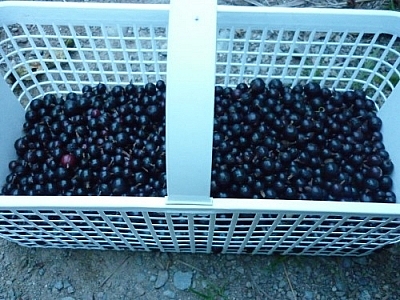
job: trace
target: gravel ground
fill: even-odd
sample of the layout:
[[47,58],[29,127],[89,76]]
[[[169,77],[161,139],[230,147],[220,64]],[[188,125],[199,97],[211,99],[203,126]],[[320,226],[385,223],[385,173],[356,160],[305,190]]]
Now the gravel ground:
[[0,299],[52,299],[65,300],[82,299],[86,300],[125,299],[262,299],[345,300],[400,299],[400,293],[398,286],[400,282],[399,263],[400,252],[398,247],[392,247],[375,254],[358,258],[342,257],[318,257],[227,255],[200,255],[157,253],[48,249],[25,248],[3,240],[0,243],[0,281]]
[[[133,252],[45,249],[26,248],[4,240],[0,240],[0,299],[33,299],[84,300],[127,299],[302,299],[307,300],[338,299],[345,300],[400,299],[400,274],[399,267],[400,247],[395,246],[369,256],[357,258],[327,257],[283,257],[267,256],[199,255]],[[229,4],[244,4],[249,1],[218,1]],[[169,1],[116,1],[127,2],[165,3]]]

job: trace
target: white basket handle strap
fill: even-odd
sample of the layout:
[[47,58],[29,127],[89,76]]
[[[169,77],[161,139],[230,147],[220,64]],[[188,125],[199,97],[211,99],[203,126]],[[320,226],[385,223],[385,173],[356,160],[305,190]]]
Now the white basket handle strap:
[[166,100],[166,154],[167,176],[167,204],[200,204],[209,205],[213,202],[210,197],[211,170],[212,158],[212,143],[214,100],[215,69],[216,29],[216,0],[171,0],[168,34],[167,83]]

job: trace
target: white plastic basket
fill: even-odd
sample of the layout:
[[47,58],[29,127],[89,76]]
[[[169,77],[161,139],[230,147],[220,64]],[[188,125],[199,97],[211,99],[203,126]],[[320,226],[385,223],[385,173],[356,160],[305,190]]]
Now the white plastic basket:
[[[168,194],[167,198],[139,197],[96,197],[0,196],[0,236],[24,246],[85,249],[156,250],[168,252],[324,255],[363,255],[400,240],[400,204],[356,203],[289,200],[232,199],[210,199],[211,152],[214,84],[230,86],[259,77],[264,79],[279,78],[290,85],[311,80],[338,90],[361,88],[381,107],[379,113],[383,121],[384,141],[396,168],[400,166],[400,124],[396,99],[400,98],[400,14],[384,11],[266,8],[216,6],[214,1],[191,1],[190,9],[176,0],[169,5],[155,5],[23,2],[0,2],[0,65],[3,72],[0,81],[2,108],[0,112],[0,179],[8,173],[8,163],[14,156],[13,141],[21,135],[24,111],[20,103],[27,103],[36,97],[50,91],[61,93],[80,90],[86,84],[94,85],[101,81],[110,86],[127,84],[131,81],[140,84],[162,79],[167,81],[167,172]],[[394,191],[399,196],[398,174],[393,173]],[[191,93],[194,86],[198,92],[194,97]]]

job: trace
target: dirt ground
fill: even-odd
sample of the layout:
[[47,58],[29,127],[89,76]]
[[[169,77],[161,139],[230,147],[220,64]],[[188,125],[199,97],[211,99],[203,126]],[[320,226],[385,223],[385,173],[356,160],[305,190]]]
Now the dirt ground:
[[[357,258],[342,257],[296,257],[213,255],[203,255],[159,253],[102,251],[46,249],[34,249],[22,247],[2,240],[0,244],[0,299],[59,299],[65,300],[82,299],[86,300],[117,299],[358,299],[400,299],[400,293],[397,287],[400,279],[398,258],[400,254],[397,248],[391,248],[369,256]],[[177,274],[185,274],[192,278],[189,287],[183,291],[176,281]]]

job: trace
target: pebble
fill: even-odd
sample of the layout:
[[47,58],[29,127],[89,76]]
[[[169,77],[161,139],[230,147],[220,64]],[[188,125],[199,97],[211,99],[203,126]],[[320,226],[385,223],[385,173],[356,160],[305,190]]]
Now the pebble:
[[314,293],[311,291],[305,291],[304,293],[303,300],[314,300]]
[[176,296],[176,295],[173,291],[169,290],[167,290],[163,292],[163,294],[166,298],[170,299],[174,299]]
[[250,262],[252,257],[250,255],[246,255],[243,259],[244,262]]
[[62,281],[60,280],[56,281],[54,284],[54,288],[58,290],[58,291],[62,290],[64,286]]
[[243,267],[240,266],[235,269],[241,274],[244,274],[245,271]]
[[279,284],[279,288],[282,288],[286,286],[287,284],[285,280],[280,280],[278,286]]
[[346,284],[341,280],[336,280],[336,284],[335,285],[338,291],[344,291],[346,288]]
[[68,294],[71,294],[75,292],[74,288],[72,286],[68,286],[67,291]]
[[59,300],[75,300],[75,298],[71,297],[64,297]]
[[153,275],[151,275],[149,280],[151,281],[149,282],[155,282],[157,280],[157,276]]
[[367,257],[363,256],[361,257],[356,258],[355,257],[354,262],[361,265],[368,265],[368,261]]
[[364,286],[368,285],[369,281],[367,277],[363,276],[359,276],[358,279],[358,283],[362,286]]
[[14,299],[13,300],[16,298],[15,291],[11,288],[7,293],[7,297],[10,299]]
[[20,44],[27,43],[28,42],[28,38],[19,38],[18,40],[17,38],[17,43]]
[[191,272],[183,272],[179,271],[174,274],[173,282],[175,287],[180,290],[186,290],[190,288],[193,275],[193,273]]
[[346,257],[342,259],[342,266],[345,268],[350,268],[352,265],[352,260]]
[[226,254],[226,258],[225,256],[226,260],[231,261],[235,259],[237,257],[235,255],[229,254],[227,256]]
[[157,289],[163,287],[166,283],[168,279],[168,271],[164,270],[160,270],[158,273],[157,278],[155,282],[155,288]]
[[359,298],[357,299],[362,300],[370,300],[372,299],[371,296],[367,290],[363,290],[360,294]]
[[98,292],[96,296],[97,296],[96,299],[97,300],[106,300],[107,298],[106,294],[103,292]]
[[135,292],[135,294],[139,296],[143,296],[146,292],[146,291],[142,285],[138,284],[135,287],[136,294]]
[[39,268],[38,274],[41,276],[43,276],[45,272],[45,271],[42,267],[40,270]]
[[211,273],[213,274],[209,275],[210,280],[214,281],[218,279],[217,275],[215,273]]
[[295,300],[297,299],[296,294],[297,296],[297,292],[295,291],[287,291],[286,295],[287,299]]

